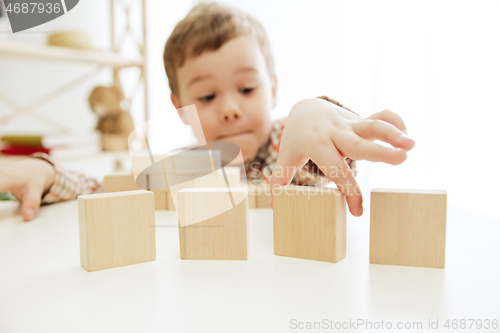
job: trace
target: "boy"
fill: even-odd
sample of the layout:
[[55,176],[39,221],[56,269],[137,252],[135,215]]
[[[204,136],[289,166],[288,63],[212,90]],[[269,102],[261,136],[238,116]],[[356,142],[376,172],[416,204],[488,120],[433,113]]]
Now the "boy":
[[[165,45],[164,62],[171,92],[171,99],[176,109],[192,104],[196,106],[207,142],[223,141],[236,143],[240,146],[247,170],[248,179],[259,178],[270,183],[272,188],[292,182],[302,185],[312,185],[320,183],[327,178],[335,183],[346,196],[351,213],[356,216],[362,215],[362,197],[349,164],[351,160],[365,159],[371,161],[380,161],[396,165],[406,160],[406,152],[414,147],[414,141],[407,136],[403,120],[397,115],[389,111],[382,111],[364,119],[331,100],[314,98],[303,100],[294,105],[287,120],[270,121],[270,112],[276,102],[277,79],[274,70],[274,63],[266,33],[261,24],[248,14],[231,7],[214,3],[196,5],[177,25]],[[89,179],[80,174],[66,171],[45,155],[36,155],[31,159],[0,166],[0,192],[9,190],[22,201],[21,212],[25,220],[32,219],[41,202],[48,203],[75,198],[79,194],[99,191],[100,187],[95,180]],[[395,149],[380,146],[370,141],[377,139],[390,143]],[[179,110],[179,115],[185,124],[189,124],[189,119]],[[272,176],[264,174],[265,169],[272,169]]]

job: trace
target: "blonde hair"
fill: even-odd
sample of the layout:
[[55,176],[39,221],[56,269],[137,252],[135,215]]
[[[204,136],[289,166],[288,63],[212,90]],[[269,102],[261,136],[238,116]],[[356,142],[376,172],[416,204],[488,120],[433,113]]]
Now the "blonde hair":
[[201,54],[205,51],[214,51],[218,49],[225,43],[231,39],[247,33],[252,34],[256,39],[262,51],[271,78],[275,77],[274,66],[274,60],[271,51],[269,40],[265,30],[261,24],[252,16],[236,8],[213,2],[211,3],[201,3],[193,7],[186,16],[185,18],[178,22],[173,31],[167,40],[164,51],[164,63],[166,73],[172,93],[178,96],[177,68],[182,67],[187,58],[191,57],[195,57]]

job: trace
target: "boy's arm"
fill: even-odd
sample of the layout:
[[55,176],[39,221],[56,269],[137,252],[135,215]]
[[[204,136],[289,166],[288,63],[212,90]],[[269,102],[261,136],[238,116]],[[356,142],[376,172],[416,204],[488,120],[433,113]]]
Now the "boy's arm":
[[[289,184],[297,170],[311,159],[328,178],[336,183],[338,188],[346,197],[351,213],[355,216],[360,216],[362,212],[362,197],[357,182],[345,159],[359,160],[363,159],[376,162],[383,162],[395,165],[401,164],[406,158],[406,152],[412,149],[415,143],[407,135],[403,120],[396,114],[390,111],[382,111],[364,119],[356,114],[337,105],[318,98],[311,98],[297,102],[290,112],[281,140],[278,158],[270,180],[271,189]],[[389,143],[395,148],[384,147],[371,142],[376,139]],[[272,207],[272,191],[271,202]]]
[[36,153],[29,158],[0,165],[0,192],[9,191],[21,201],[21,213],[25,221],[33,219],[41,203],[51,203],[75,198],[81,194],[97,192],[101,191],[101,187],[95,179],[86,177],[80,173],[66,170],[48,156],[48,155]]
[[72,171],[66,169],[52,159],[49,155],[42,153],[35,153],[30,157],[41,159],[49,163],[53,166],[55,173],[52,184],[48,190],[43,196],[41,202],[43,204],[49,204],[61,201],[65,201],[73,199],[80,195],[102,192],[102,188],[98,181],[94,178],[86,176],[80,172]]

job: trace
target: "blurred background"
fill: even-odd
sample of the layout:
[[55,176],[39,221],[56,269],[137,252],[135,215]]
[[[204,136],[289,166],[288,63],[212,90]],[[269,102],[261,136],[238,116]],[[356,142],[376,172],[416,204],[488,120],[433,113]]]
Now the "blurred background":
[[[302,98],[326,95],[365,117],[388,108],[404,117],[410,136],[417,142],[405,163],[396,167],[379,163],[359,162],[359,180],[365,197],[365,213],[369,205],[369,194],[372,188],[427,188],[448,190],[448,204],[500,219],[500,211],[497,207],[500,165],[498,127],[500,104],[497,97],[500,90],[500,19],[500,0],[470,1],[334,1],[330,0],[294,1],[232,0],[226,2],[253,14],[267,29],[275,59],[278,78],[278,103],[272,118],[285,117],[293,105]],[[172,104],[162,58],[164,43],[175,25],[197,1],[191,0],[168,1],[160,0],[146,0],[146,11],[143,17],[141,1],[115,0],[112,8],[109,1],[95,0],[82,0],[75,8],[57,19],[26,31],[13,34],[6,16],[0,16],[0,95],[0,119],[13,113],[16,105],[26,105],[68,85],[100,65],[104,67],[62,94],[37,107],[35,113],[49,119],[41,121],[36,115],[24,114],[0,123],[0,135],[14,134],[51,133],[61,129],[50,122],[64,125],[68,132],[85,133],[95,129],[97,119],[89,104],[88,97],[95,85],[112,85],[114,76],[119,74],[125,96],[134,96],[124,108],[129,109],[136,126],[145,122],[147,108],[149,120],[161,115],[168,123],[169,135],[186,136]],[[118,56],[140,63],[116,71],[116,60],[73,61],[39,56],[45,49],[24,49],[13,52],[5,52],[17,44],[45,47],[50,34],[66,31],[79,31],[89,36],[94,52],[111,51],[113,43],[111,28],[115,28],[115,47],[128,20],[132,35],[124,38]],[[85,171],[87,167],[84,161],[68,159],[65,165]],[[144,69],[147,86],[136,84]],[[147,42],[142,54],[138,48],[145,34]]]

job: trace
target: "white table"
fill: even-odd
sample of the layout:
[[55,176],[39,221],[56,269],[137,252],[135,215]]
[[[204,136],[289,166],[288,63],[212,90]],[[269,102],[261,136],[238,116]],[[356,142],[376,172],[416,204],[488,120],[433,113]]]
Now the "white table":
[[[369,263],[369,210],[366,206],[363,218],[350,217],[348,221],[348,245],[346,258],[336,264],[273,256],[272,213],[270,209],[250,210],[250,255],[248,261],[182,261],[179,257],[178,231],[175,212],[156,212],[157,261],[153,262],[89,273],[80,267],[76,200],[41,208],[35,220],[28,223],[22,222],[16,202],[0,202],[0,332],[210,332],[269,332],[312,331],[297,329],[309,321],[332,324],[366,319],[374,325],[414,322],[422,322],[422,332],[428,330],[429,321],[439,320],[440,331],[453,332],[443,328],[446,319],[500,319],[500,221],[455,208],[448,207],[446,269],[440,269],[373,265]],[[352,326],[339,331],[365,332],[365,323],[354,330]],[[459,332],[500,332],[490,329],[455,330]]]

